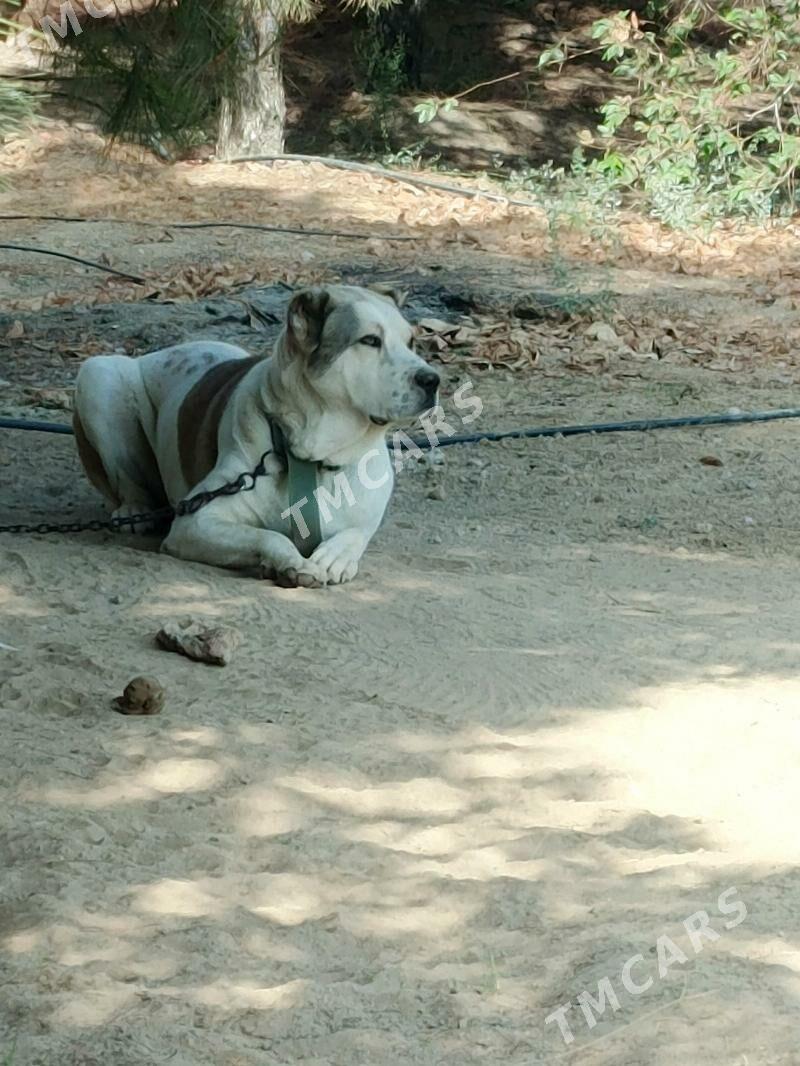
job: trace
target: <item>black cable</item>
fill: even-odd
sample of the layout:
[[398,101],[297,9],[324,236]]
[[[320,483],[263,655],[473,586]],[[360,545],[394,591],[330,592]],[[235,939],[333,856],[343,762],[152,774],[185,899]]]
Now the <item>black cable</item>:
[[[471,434],[455,435],[431,441],[426,438],[413,440],[413,445],[422,450],[451,445],[471,444],[483,441],[495,442],[510,439],[526,439],[620,432],[641,432],[659,429],[767,422],[784,419],[800,418],[800,407],[760,412],[737,412],[611,422],[524,428],[501,431],[488,431]],[[69,424],[0,417],[0,429],[29,430],[62,434],[72,434],[72,428]],[[412,444],[400,444],[400,450],[410,450]]]
[[64,259],[100,270],[110,274],[122,277],[133,282],[143,284],[146,279],[129,273],[112,268],[107,265],[65,253],[43,248],[6,243],[0,243],[0,250],[16,250],[30,253],[41,254]]
[[418,448],[425,449],[449,445],[478,443],[485,440],[491,442],[509,439],[521,439],[621,432],[648,431],[665,428],[677,428],[776,421],[780,419],[800,418],[800,407],[762,412],[744,412],[633,420],[622,422],[579,424],[521,429],[450,436],[433,442],[427,440],[414,440]]
[[78,216],[41,215],[21,214],[0,214],[0,221],[16,221],[27,220],[93,224],[94,223],[137,225],[168,229],[235,228],[276,233],[349,239],[370,240],[377,239],[406,242],[421,240],[418,236],[408,235],[386,234],[377,231],[370,233],[354,233],[350,232],[228,221],[169,222],[147,221],[118,218],[87,218]]
[[26,430],[73,435],[73,429],[71,425],[61,423],[0,417],[0,429],[9,429]]

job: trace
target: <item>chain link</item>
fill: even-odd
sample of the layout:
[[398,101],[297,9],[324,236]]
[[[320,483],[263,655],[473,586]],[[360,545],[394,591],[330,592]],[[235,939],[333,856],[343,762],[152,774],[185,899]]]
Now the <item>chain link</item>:
[[[178,503],[175,508],[167,507],[127,516],[112,517],[105,520],[92,520],[84,522],[21,524],[10,524],[0,525],[0,533],[21,534],[38,534],[42,535],[58,533],[75,534],[85,532],[117,531],[130,526],[133,532],[146,532],[148,527],[171,520],[176,517],[193,514],[215,499],[253,490],[258,478],[266,474],[266,459],[273,451],[269,450],[263,454],[253,471],[241,473],[238,477],[216,489],[200,492]],[[138,530],[139,525],[146,527]]]

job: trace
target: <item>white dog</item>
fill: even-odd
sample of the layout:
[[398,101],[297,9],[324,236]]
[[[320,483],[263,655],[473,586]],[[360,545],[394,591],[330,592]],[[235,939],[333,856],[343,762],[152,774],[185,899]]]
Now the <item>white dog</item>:
[[[290,301],[287,320],[270,357],[251,357],[239,347],[217,342],[187,342],[134,359],[123,356],[97,356],[86,361],[77,378],[74,425],[79,452],[89,479],[113,504],[116,516],[127,516],[178,503],[199,492],[215,489],[254,469],[266,452],[265,471],[249,490],[217,497],[195,512],[177,515],[161,549],[180,558],[226,567],[254,570],[284,585],[318,586],[352,580],[367,545],[381,523],[393,487],[393,471],[385,439],[385,425],[421,414],[435,405],[440,377],[413,351],[412,328],[400,313],[397,296],[357,287],[334,286],[301,291]],[[301,491],[315,485],[317,491],[292,499],[298,483]]]

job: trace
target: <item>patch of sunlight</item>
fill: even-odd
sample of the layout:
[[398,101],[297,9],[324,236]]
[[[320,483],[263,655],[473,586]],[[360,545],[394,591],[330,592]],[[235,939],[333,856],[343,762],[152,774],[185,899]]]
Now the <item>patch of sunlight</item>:
[[620,810],[647,810],[660,817],[674,816],[706,825],[710,846],[736,856],[740,862],[797,863],[800,859],[800,838],[791,815],[800,803],[800,721],[795,710],[800,702],[800,680],[763,676],[746,679],[722,679],[717,682],[667,684],[638,692],[639,707],[600,712],[536,734],[539,761],[551,771],[569,772],[589,761],[604,771],[603,799]]
[[413,855],[431,857],[454,855],[468,848],[476,848],[505,841],[513,841],[519,837],[519,830],[499,825],[494,815],[482,811],[480,815],[464,819],[458,822],[449,822],[431,826],[419,826],[405,822],[384,820],[357,824],[351,827],[344,827],[339,830],[341,837],[356,842],[362,842]]
[[434,591],[439,595],[442,591],[441,586],[430,579],[425,579],[420,577],[402,576],[384,577],[384,585],[389,589],[404,591]]
[[20,596],[6,586],[0,585],[0,605],[3,615],[11,617],[43,617],[50,613],[48,609],[34,605],[28,596]]
[[142,886],[137,890],[135,907],[152,914],[198,917],[221,913],[223,909],[223,902],[211,895],[194,882],[170,879],[165,879],[148,885]]
[[474,725],[455,733],[443,733],[435,734],[418,731],[398,731],[375,739],[381,743],[406,753],[429,753],[435,751],[467,750],[478,747],[515,748],[536,747],[538,740],[538,734],[502,734],[481,725]]
[[140,779],[143,784],[159,792],[168,793],[184,792],[209,788],[220,781],[223,769],[214,761],[209,759],[175,757],[162,760],[143,770],[140,775]]
[[[114,962],[127,959],[133,949],[131,945],[118,938],[112,942],[104,938],[93,945],[88,943],[84,946],[74,945],[63,950],[58,957],[58,963],[67,966],[79,966],[95,962]],[[87,940],[85,934],[80,939]]]
[[79,1027],[93,1027],[105,1024],[120,1010],[138,1000],[137,991],[131,987],[116,986],[100,990],[83,990],[79,999],[73,999],[57,1008],[52,1017],[53,1022],[63,1025]]
[[177,582],[172,583],[160,582],[158,589],[160,597],[166,602],[185,599],[192,600],[201,599],[204,603],[214,597],[210,585],[206,583],[189,582],[185,583]]
[[510,779],[527,778],[541,773],[543,767],[539,753],[535,749],[517,748],[491,749],[486,748],[478,751],[446,755],[442,761],[442,768],[447,776],[460,780],[473,780],[483,778],[501,778]]
[[29,952],[33,950],[42,942],[43,936],[42,931],[32,929],[20,931],[7,937],[4,942],[4,946],[6,950],[13,954],[21,954]]
[[543,860],[519,860],[511,858],[499,847],[486,846],[466,850],[446,861],[438,861],[427,859],[417,862],[414,868],[414,874],[433,874],[439,877],[463,880],[488,881],[498,878],[505,878],[530,881],[539,880],[545,875],[548,863]]
[[91,930],[105,931],[110,934],[129,936],[144,936],[149,935],[149,925],[130,913],[118,914],[112,914],[89,911],[72,911],[72,917],[81,927]]
[[120,776],[115,781],[89,790],[47,789],[40,792],[29,792],[25,798],[34,802],[44,802],[55,806],[78,807],[87,810],[96,810],[120,804],[152,799],[154,794],[152,790],[143,786],[132,777]]
[[43,801],[54,805],[90,809],[100,809],[120,804],[152,799],[156,794],[171,794],[206,789],[219,782],[223,776],[223,769],[211,759],[176,758],[162,760],[133,773],[117,776],[107,783],[100,783],[95,788],[76,791],[65,789],[47,789],[39,793],[29,793],[26,798],[35,802]]
[[261,958],[267,958],[278,962],[293,963],[301,963],[305,958],[305,952],[296,945],[286,942],[283,938],[276,940],[271,936],[257,930],[242,938],[242,947],[248,954]]
[[386,601],[386,595],[374,589],[362,589],[354,589],[350,590],[349,599],[358,603],[381,603]]
[[381,821],[362,824],[340,830],[341,836],[352,841],[367,843],[398,851],[421,855],[446,855],[460,850],[464,845],[467,832],[465,826],[459,823],[450,823],[421,828],[409,827],[407,823],[392,821]]
[[318,877],[287,873],[259,876],[257,885],[251,889],[242,900],[242,905],[258,916],[283,926],[295,926],[307,921],[323,918],[332,912],[332,901],[329,893],[324,888],[324,882]]
[[766,940],[742,937],[737,929],[736,939],[726,946],[729,954],[736,957],[770,965],[781,966],[800,974],[800,943],[786,940],[782,938],[772,937]]
[[168,733],[169,737],[175,741],[180,742],[192,743],[200,746],[213,747],[220,746],[224,739],[221,731],[213,727],[203,727],[199,726],[191,729],[185,729],[173,730]]
[[277,986],[261,987],[251,984],[238,984],[222,980],[208,985],[191,988],[168,988],[159,990],[161,994],[176,996],[222,1010],[271,1010],[286,1009],[302,1005],[304,998],[304,994],[309,982],[305,979],[298,978]]
[[327,784],[298,775],[275,781],[281,787],[288,788],[310,796],[327,806],[361,816],[402,815],[419,817],[455,815],[469,808],[471,796],[467,791],[455,788],[439,778],[419,778],[370,787],[348,787],[343,785]]
[[238,813],[237,827],[240,832],[248,836],[265,837],[275,836],[302,829],[308,822],[308,804],[296,795],[276,788],[260,786],[253,786],[243,790],[239,795],[236,804]]
[[293,737],[290,731],[273,722],[240,722],[235,727],[237,735],[247,744],[270,744],[273,749],[277,743],[282,747],[289,747],[293,742]]
[[[481,910],[482,904],[478,902],[469,903],[462,899],[439,893],[437,900],[412,905],[351,907],[341,912],[339,917],[342,925],[347,931],[359,936],[369,935],[394,937],[419,936],[432,943],[435,938],[454,933],[471,920]],[[437,950],[442,949],[439,943]]]

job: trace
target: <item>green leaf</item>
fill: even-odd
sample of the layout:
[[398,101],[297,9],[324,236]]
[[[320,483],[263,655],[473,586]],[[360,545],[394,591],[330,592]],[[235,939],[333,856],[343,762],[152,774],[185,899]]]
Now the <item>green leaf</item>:
[[430,98],[416,105],[413,110],[417,117],[419,124],[425,124],[429,123],[435,119],[438,113],[440,105],[438,101],[432,98]]
[[563,48],[557,46],[552,48],[546,49],[539,55],[538,68],[559,63],[563,63],[566,59],[566,53]]

